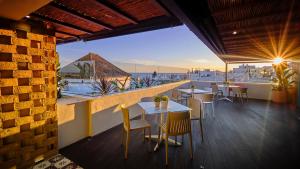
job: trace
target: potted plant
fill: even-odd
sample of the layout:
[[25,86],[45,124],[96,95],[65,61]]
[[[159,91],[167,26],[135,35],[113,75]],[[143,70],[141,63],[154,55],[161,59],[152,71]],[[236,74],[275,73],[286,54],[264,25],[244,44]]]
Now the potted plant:
[[155,107],[158,108],[160,107],[160,103],[161,99],[159,96],[155,96],[154,99]]
[[192,85],[191,86],[192,91],[194,91],[195,87],[196,86]]
[[167,108],[168,106],[169,97],[167,96],[162,96],[161,99],[161,104],[162,108]]
[[295,82],[294,80],[293,82],[293,77],[296,73],[296,72],[288,68],[288,66],[286,62],[284,62],[282,63],[277,65],[273,65],[274,71],[275,69],[276,76],[277,77],[273,78],[272,92],[272,101],[276,103],[285,103],[289,102],[288,98],[290,98],[296,93]]

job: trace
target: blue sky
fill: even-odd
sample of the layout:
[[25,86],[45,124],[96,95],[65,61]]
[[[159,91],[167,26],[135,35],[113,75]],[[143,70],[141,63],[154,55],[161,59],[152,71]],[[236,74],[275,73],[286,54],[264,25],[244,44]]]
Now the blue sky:
[[96,53],[110,61],[126,62],[133,63],[152,65],[170,66],[186,68],[210,68],[222,70],[224,69],[224,63],[212,52],[185,26],[181,26],[177,27],[127,35],[105,39],[86,42],[76,42],[57,46],[57,50],[60,56],[61,65],[65,65],[81,57],[90,52]]

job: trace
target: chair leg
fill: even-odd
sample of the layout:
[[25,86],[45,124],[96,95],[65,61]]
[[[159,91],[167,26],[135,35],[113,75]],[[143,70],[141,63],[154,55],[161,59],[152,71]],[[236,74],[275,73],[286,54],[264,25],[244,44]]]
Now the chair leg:
[[193,145],[192,138],[192,134],[190,131],[189,135],[190,147],[190,158],[193,159]]
[[145,129],[143,129],[143,143],[145,143]]
[[151,128],[147,129],[149,130],[149,151],[152,152],[151,147]]
[[204,141],[204,137],[203,128],[202,119],[200,117],[199,122],[200,126],[200,130],[201,134],[202,142]]
[[212,108],[212,112],[214,119],[215,117],[214,104],[213,102],[211,104]]
[[202,112],[202,116],[204,120],[205,118],[205,106],[203,105],[206,105],[202,103],[201,106]]
[[166,138],[165,143],[165,151],[166,161],[166,165],[168,165],[168,136],[166,133],[166,137],[165,140]]
[[128,148],[130,139],[130,135],[129,131],[127,131],[126,136],[126,140],[125,153],[125,159],[127,159],[128,155]]
[[124,138],[125,132],[123,126],[122,128],[122,141],[121,139],[122,143],[121,141],[121,146],[124,146]]

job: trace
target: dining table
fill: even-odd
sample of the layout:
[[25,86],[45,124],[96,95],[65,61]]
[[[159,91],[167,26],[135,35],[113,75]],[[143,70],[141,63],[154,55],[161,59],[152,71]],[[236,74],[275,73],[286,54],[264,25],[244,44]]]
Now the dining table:
[[[158,130],[161,130],[160,125],[164,123],[165,119],[165,115],[169,112],[189,112],[192,110],[188,107],[171,100],[169,100],[168,103],[167,107],[161,107],[163,106],[157,107],[155,106],[155,102],[139,102],[138,104],[143,110],[142,114],[143,112],[142,118],[145,118],[145,114],[152,115],[160,115],[160,119],[156,121],[158,124]],[[157,142],[156,146],[154,147],[154,151],[156,151],[158,150],[161,143],[162,139],[157,136],[159,135],[154,135],[150,137],[152,138],[151,139]],[[169,138],[168,141],[171,144],[169,145],[181,146],[181,143]],[[163,137],[162,134],[161,137]]]
[[227,85],[221,84],[223,85],[218,85],[218,89],[219,87],[223,92],[223,97],[222,97],[217,100],[223,100],[233,102],[233,100],[229,98],[230,89],[235,88],[240,88],[240,86],[236,85]]
[[176,89],[179,91],[183,93],[185,93],[190,95],[195,94],[199,94],[212,93],[210,91],[199,89],[194,89],[191,88],[187,89]]

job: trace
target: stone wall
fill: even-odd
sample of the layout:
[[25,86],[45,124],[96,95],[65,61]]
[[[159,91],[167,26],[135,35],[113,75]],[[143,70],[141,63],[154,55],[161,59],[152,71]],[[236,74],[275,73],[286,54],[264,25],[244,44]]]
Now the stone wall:
[[38,161],[53,155],[57,153],[57,125],[56,102],[57,94],[56,83],[56,41],[55,37],[41,34],[32,33],[30,29],[26,30],[12,29],[0,29],[0,169],[13,167],[20,168],[26,168]]

